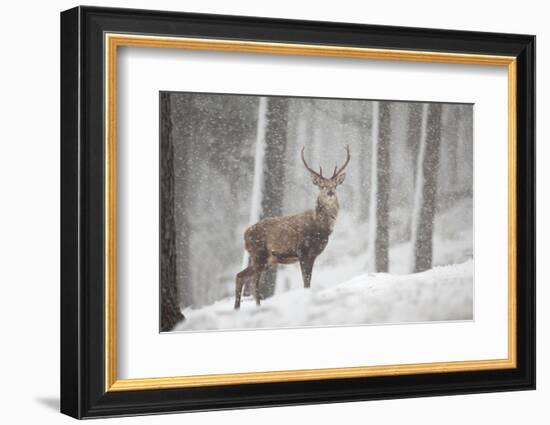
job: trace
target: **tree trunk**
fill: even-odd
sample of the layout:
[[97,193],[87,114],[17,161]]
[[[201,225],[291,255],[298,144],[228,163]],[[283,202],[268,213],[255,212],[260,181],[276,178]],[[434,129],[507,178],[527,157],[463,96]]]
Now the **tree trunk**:
[[[281,216],[283,212],[283,208],[285,185],[285,165],[287,138],[288,116],[288,110],[289,106],[287,98],[274,97],[269,99],[267,105],[265,135],[265,145],[263,175],[263,189],[262,194],[260,219],[271,217]],[[262,274],[262,278],[260,282],[260,295],[262,299],[272,296],[275,291],[277,269],[275,265]]]
[[437,183],[440,155],[441,125],[441,104],[435,104],[423,105],[422,134],[418,154],[416,177],[415,198],[412,223],[412,245],[413,253],[412,272],[420,272],[432,268],[433,246],[433,230],[436,207]]
[[[249,224],[252,225],[259,221],[261,214],[262,195],[264,183],[265,149],[265,138],[267,119],[267,113],[268,97],[260,97],[258,107],[258,114],[256,140],[254,158],[254,172]],[[245,249],[243,257],[242,269],[247,268],[249,261],[249,253]],[[249,289],[247,284],[244,292],[247,294]]]
[[[411,160],[412,178],[412,186],[410,189],[413,194],[412,204],[414,201],[415,181],[417,174],[417,168],[418,152],[422,137],[423,109],[424,104],[412,102],[408,104],[408,115],[407,138],[406,138]],[[409,238],[409,241],[412,237],[412,226],[413,216],[411,215],[407,223],[406,234]]]
[[408,119],[407,142],[411,156],[412,161],[413,179],[413,183],[416,176],[416,172],[418,153],[422,131],[422,117],[423,105],[419,103],[409,103],[408,108]]
[[459,124],[462,120],[461,112],[461,108],[457,107],[447,107],[448,123],[447,128],[448,126],[447,134],[448,140],[447,140],[449,164],[450,169],[447,174],[450,175],[448,179],[450,188],[448,188],[449,193],[459,190],[458,185],[458,157],[459,131]]
[[[369,107],[366,103],[362,107],[362,113],[361,120],[359,124],[359,128],[361,132],[359,158],[368,158],[372,150],[372,129],[374,116],[372,113],[372,102]],[[371,174],[368,166],[366,164],[358,170],[360,175],[360,184],[359,217],[362,222],[367,222],[369,219],[369,214],[370,198],[365,194],[370,193],[371,187]]]
[[371,190],[369,224],[370,247],[369,252],[371,269],[377,272],[388,272],[389,264],[389,207],[390,185],[390,161],[391,117],[391,104],[387,102],[373,102],[372,142],[371,169]]
[[160,217],[161,253],[160,257],[161,301],[161,308],[160,329],[164,332],[172,330],[175,325],[184,318],[179,307],[179,297],[176,277],[177,273],[176,260],[176,233],[175,210],[175,182],[173,130],[171,114],[170,94],[162,92],[160,96],[161,117],[160,134],[161,153],[160,176],[161,187],[160,192]]

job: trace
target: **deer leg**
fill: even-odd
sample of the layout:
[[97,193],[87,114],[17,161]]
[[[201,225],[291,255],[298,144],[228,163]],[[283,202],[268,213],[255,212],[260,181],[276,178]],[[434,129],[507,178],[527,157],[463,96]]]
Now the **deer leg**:
[[254,279],[253,289],[255,301],[257,306],[260,306],[260,288],[259,290],[261,276],[262,274],[262,270],[258,270],[255,274]]
[[303,258],[305,259],[300,259],[300,263],[302,275],[303,280],[304,288],[310,288],[312,273],[313,264],[315,259],[307,258]]
[[257,253],[252,259],[252,267],[254,268],[254,272],[253,293],[257,306],[260,306],[260,283],[262,274],[269,266],[267,263],[267,257],[266,253],[262,251]]
[[251,276],[255,273],[254,269],[250,266],[245,269],[237,274],[236,279],[235,298],[235,302],[234,309],[239,309],[241,300],[243,286],[246,281]]

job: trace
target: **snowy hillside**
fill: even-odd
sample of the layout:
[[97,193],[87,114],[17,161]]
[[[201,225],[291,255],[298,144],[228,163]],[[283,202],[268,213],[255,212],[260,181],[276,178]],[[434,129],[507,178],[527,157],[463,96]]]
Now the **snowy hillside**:
[[251,298],[245,298],[240,311],[233,311],[234,298],[227,298],[205,307],[197,309],[188,308],[184,310],[186,320],[175,327],[175,331],[296,327],[394,323],[453,320],[473,320],[473,261],[469,260],[461,264],[437,267],[426,272],[408,275],[379,274],[363,274],[344,282],[331,284],[325,280],[308,290],[297,288],[282,292],[267,300],[258,308]]

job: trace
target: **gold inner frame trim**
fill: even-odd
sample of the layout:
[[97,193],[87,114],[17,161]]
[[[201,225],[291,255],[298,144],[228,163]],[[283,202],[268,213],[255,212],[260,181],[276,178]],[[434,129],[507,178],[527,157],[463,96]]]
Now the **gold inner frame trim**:
[[[423,373],[444,373],[464,371],[477,371],[516,368],[517,363],[516,342],[517,323],[516,318],[516,266],[517,241],[516,226],[516,135],[516,88],[517,84],[516,57],[505,56],[349,47],[210,39],[170,37],[105,33],[105,131],[105,276],[105,366],[104,373],[105,391],[126,391],[279,382],[400,375]],[[116,293],[116,210],[116,202],[117,70],[117,50],[119,46],[240,52],[289,55],[316,56],[399,61],[502,66],[507,68],[508,78],[508,357],[504,359],[462,361],[313,369],[184,376],[118,379],[116,369],[117,356]]]

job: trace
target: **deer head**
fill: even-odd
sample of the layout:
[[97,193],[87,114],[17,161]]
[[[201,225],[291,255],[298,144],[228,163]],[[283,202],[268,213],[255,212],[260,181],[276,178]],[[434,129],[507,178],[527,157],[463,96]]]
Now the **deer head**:
[[349,144],[346,148],[347,157],[344,164],[339,169],[337,164],[331,177],[324,177],[322,171],[322,166],[318,173],[309,167],[304,157],[304,153],[305,147],[302,147],[301,154],[301,158],[304,165],[310,174],[313,184],[319,187],[320,191],[318,199],[321,203],[329,205],[337,203],[336,190],[337,186],[343,183],[346,175],[344,171],[350,160]]

